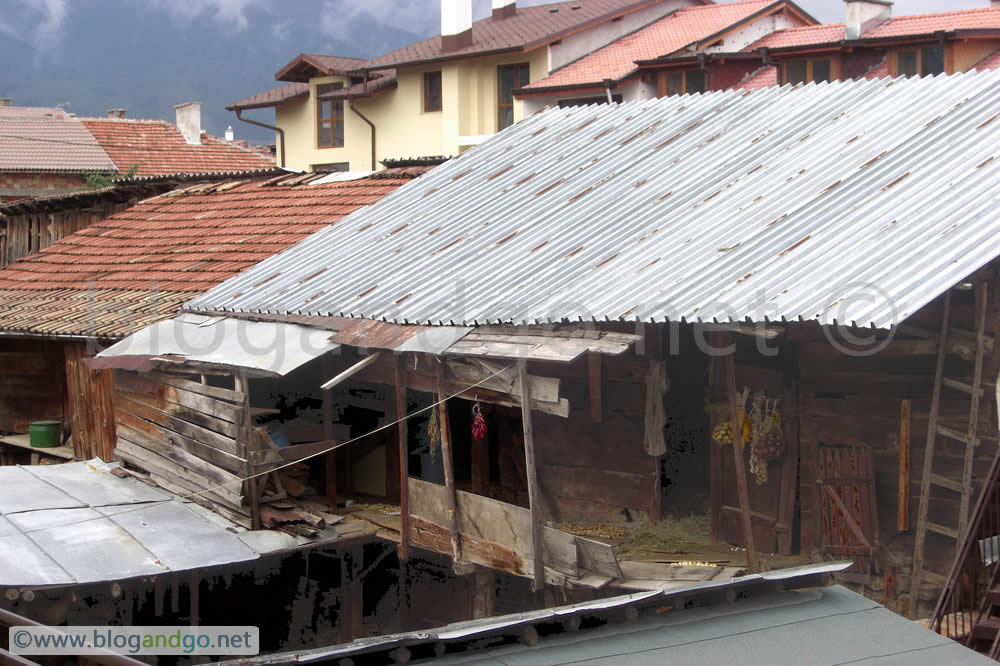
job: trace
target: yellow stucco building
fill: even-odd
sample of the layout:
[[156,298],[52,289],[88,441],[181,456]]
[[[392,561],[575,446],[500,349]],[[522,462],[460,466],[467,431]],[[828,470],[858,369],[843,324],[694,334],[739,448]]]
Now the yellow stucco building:
[[316,171],[376,170],[380,161],[456,155],[522,118],[522,103],[514,98],[514,91],[548,76],[551,72],[679,8],[703,3],[699,0],[578,0],[531,7],[517,7],[513,0],[493,0],[492,16],[472,23],[470,0],[441,0],[441,34],[370,60],[300,54],[275,75],[284,85],[228,106],[243,120],[242,111],[274,107],[279,163],[290,169]]

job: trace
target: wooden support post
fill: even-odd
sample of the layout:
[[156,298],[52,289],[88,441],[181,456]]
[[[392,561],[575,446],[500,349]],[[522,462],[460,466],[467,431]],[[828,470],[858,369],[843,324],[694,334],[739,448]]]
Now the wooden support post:
[[445,480],[448,494],[448,525],[451,538],[453,561],[457,564],[461,562],[461,548],[458,527],[457,504],[457,490],[455,485],[453,463],[453,453],[450,435],[450,429],[447,406],[445,399],[446,395],[443,388],[444,380],[444,370],[443,365],[439,363],[437,367],[437,377],[438,399],[442,401],[439,407],[439,419],[442,456]]
[[[324,455],[324,468],[325,492],[331,513],[336,511],[337,503],[336,458],[336,449]],[[328,442],[334,440],[333,427],[333,405],[331,391],[323,390],[321,398],[321,416],[323,424],[324,439]],[[332,370],[332,364],[329,354],[325,354],[322,358],[322,364],[323,376],[328,376]]]
[[600,354],[591,352],[588,356],[588,367],[590,402],[591,418],[593,422],[601,422],[603,418],[602,391],[602,358]]
[[[408,467],[409,459],[407,410],[406,399],[406,387],[403,381],[403,356],[397,356],[394,369],[396,416],[399,422],[397,427],[399,444],[400,490],[400,512],[401,538],[399,546],[399,558],[401,562],[407,560],[410,537],[410,531]],[[401,564],[401,585],[403,581],[402,571],[403,566]]]
[[242,444],[239,448],[242,456],[248,460],[247,469],[249,478],[248,485],[248,493],[250,497],[251,519],[251,525],[254,530],[261,529],[261,522],[259,501],[260,495],[258,491],[259,481],[256,468],[250,461],[254,458],[253,454],[256,449],[256,441],[250,404],[249,381],[245,374],[241,371],[234,378],[235,391],[243,393],[244,397],[242,415],[239,431]]
[[[731,423],[732,423],[734,460],[745,548],[749,572],[753,573],[757,568],[757,556],[754,542],[752,520],[750,505],[746,464],[744,459],[736,400],[735,354],[728,354],[725,358],[726,379]],[[727,343],[731,343],[731,335],[727,335]]]
[[518,376],[521,399],[523,429],[526,466],[526,472],[532,533],[532,551],[534,575],[533,587],[536,592],[540,592],[544,589],[545,579],[543,553],[543,543],[540,504],[541,499],[538,486],[535,446],[533,436],[530,389],[530,383],[527,371],[527,360],[521,360],[518,365]]
[[905,399],[901,401],[900,420],[899,445],[899,475],[897,527],[897,531],[904,532],[909,530],[910,480],[910,434],[911,412],[911,400]]

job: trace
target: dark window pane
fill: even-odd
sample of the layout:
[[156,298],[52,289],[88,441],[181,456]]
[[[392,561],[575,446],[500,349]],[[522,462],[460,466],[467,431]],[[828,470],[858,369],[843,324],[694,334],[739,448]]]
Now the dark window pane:
[[512,93],[514,78],[514,66],[501,66],[499,69],[499,104],[513,104],[513,99]]
[[797,60],[785,63],[786,83],[793,84],[805,83],[807,80],[807,61],[803,60]]
[[897,75],[909,77],[917,74],[917,51],[900,51],[897,55],[898,68]]
[[502,130],[512,125],[514,121],[513,118],[513,108],[509,106],[507,107],[500,108],[499,113],[499,129]]
[[687,94],[704,92],[706,89],[706,76],[704,70],[691,70],[686,73],[687,80],[686,91]]
[[519,76],[518,86],[519,88],[527,86],[530,82],[530,66],[527,64],[517,65],[518,68]]
[[666,75],[665,94],[668,96],[683,94],[684,91],[683,86],[683,73],[671,73]]
[[324,146],[331,146],[331,121],[320,121],[319,134],[319,145]]
[[325,173],[344,172],[349,171],[349,163],[345,162],[340,163],[334,163],[318,164],[312,165],[313,171],[317,173]]
[[817,83],[824,82],[829,82],[831,79],[831,64],[829,60],[817,60],[812,63],[813,72],[812,81]]
[[333,145],[340,147],[344,146],[344,123],[342,119],[340,120],[334,121],[333,128]]
[[441,72],[429,72],[425,74],[425,106],[424,110],[428,112],[434,112],[442,110],[442,85]]
[[940,74],[944,72],[944,47],[940,46],[936,47],[926,47],[921,50],[921,75],[923,76]]

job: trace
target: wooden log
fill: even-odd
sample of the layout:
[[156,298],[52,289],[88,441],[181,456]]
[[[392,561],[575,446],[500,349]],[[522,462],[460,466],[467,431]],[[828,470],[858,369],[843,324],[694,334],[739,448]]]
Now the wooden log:
[[906,399],[901,401],[899,435],[898,499],[897,512],[897,531],[904,532],[909,530],[910,482],[910,435],[911,401]]
[[321,385],[321,390],[328,391],[339,384],[376,362],[381,355],[381,351],[378,351],[366,357]]
[[438,400],[442,401],[439,407],[439,416],[442,456],[446,486],[448,493],[448,525],[451,538],[452,554],[455,564],[461,562],[462,553],[458,529],[457,500],[453,466],[453,455],[447,407],[446,394],[444,390],[443,366],[439,364],[437,368]]
[[533,586],[535,592],[540,592],[544,589],[545,583],[543,556],[543,543],[541,519],[541,497],[539,493],[531,410],[529,406],[531,402],[531,388],[527,371],[527,361],[521,361],[518,365],[518,375],[520,391],[522,398],[522,417],[531,527],[534,581]]
[[[736,401],[736,390],[735,361],[734,354],[727,354],[725,358],[726,381],[733,435],[733,450],[738,494],[740,505],[743,534],[749,573],[755,572],[757,565],[757,558],[754,540],[746,466],[744,460]],[[727,342],[731,344],[731,333],[727,337]]]
[[[323,468],[324,472],[325,490],[328,505],[331,511],[335,511],[337,507],[336,449],[325,455]],[[333,395],[328,391],[322,391],[321,415],[324,437],[328,442],[334,440],[333,415]],[[332,371],[332,362],[329,354],[324,354],[321,365],[325,377]]]
[[[394,376],[396,413],[399,445],[401,538],[399,549],[399,560],[404,563],[409,554],[410,528],[409,499],[409,476],[408,467],[409,461],[408,428],[406,396],[406,388],[403,382],[403,357],[399,355],[396,359]],[[405,589],[407,569],[405,564],[401,564],[401,593]]]
[[[257,438],[254,432],[250,411],[249,380],[245,373],[241,372],[233,378],[236,390],[244,395],[243,408],[243,419],[240,430],[240,436],[236,442],[237,448],[248,460],[256,448]],[[248,485],[248,492],[250,499],[250,510],[252,529],[257,530],[262,528],[260,508],[260,486],[265,479],[259,479],[254,469],[248,463],[247,467]]]

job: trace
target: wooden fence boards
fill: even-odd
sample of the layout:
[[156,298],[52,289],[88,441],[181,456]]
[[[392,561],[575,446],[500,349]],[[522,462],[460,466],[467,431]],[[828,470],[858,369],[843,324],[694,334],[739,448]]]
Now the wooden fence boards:
[[171,491],[186,496],[197,494],[198,502],[241,524],[249,514],[242,479],[248,469],[245,438],[239,425],[246,411],[242,402],[245,393],[204,385],[181,378],[154,373],[139,375],[117,371],[114,376],[116,392],[115,403],[118,426],[117,454],[131,465],[148,472],[152,481]]

